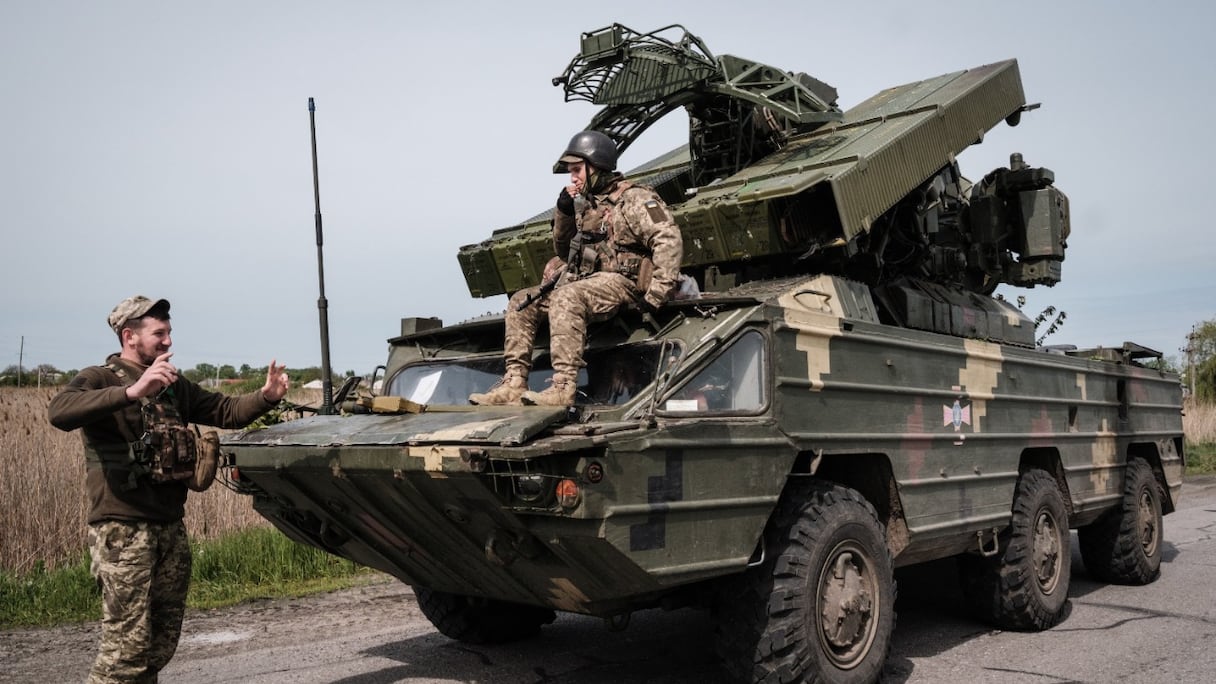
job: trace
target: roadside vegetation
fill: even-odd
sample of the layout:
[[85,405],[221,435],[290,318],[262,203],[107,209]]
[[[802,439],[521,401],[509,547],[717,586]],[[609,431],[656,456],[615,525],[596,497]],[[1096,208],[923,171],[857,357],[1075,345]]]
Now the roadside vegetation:
[[[0,387],[0,501],[4,501],[5,525],[0,526],[0,628],[95,620],[100,616],[100,595],[90,574],[85,536],[87,507],[83,492],[84,466],[77,434],[60,432],[47,423],[46,406],[58,387]],[[291,596],[346,587],[380,578],[381,574],[287,539],[253,511],[250,500],[217,484],[203,494],[193,493],[188,498],[186,524],[193,544],[194,565],[188,606],[198,609],[230,605],[254,598]],[[1216,473],[1216,403],[1186,400],[1183,423],[1187,441],[1188,476]],[[293,403],[319,405],[320,393],[296,390],[288,397]]]
[[[264,526],[227,534],[221,538],[192,543],[193,563],[191,584],[187,604],[192,609],[218,608],[260,598],[295,596],[343,588],[372,580],[381,574],[328,554],[293,542],[276,530]],[[101,619],[100,593],[90,573],[90,561],[87,551],[81,551],[75,560],[50,571],[41,565],[21,575],[0,569],[0,629],[22,626],[36,626]]]
[[1216,474],[1216,403],[1210,403],[1187,400],[1184,405],[1183,427],[1186,438],[1187,475]]

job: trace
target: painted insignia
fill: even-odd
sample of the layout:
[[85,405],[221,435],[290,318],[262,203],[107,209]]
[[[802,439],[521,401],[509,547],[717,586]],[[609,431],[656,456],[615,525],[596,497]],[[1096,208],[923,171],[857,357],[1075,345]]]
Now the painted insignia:
[[943,426],[948,425],[953,425],[955,432],[959,432],[963,424],[971,425],[971,404],[965,406],[961,405],[960,401],[956,400],[952,406],[943,406]]

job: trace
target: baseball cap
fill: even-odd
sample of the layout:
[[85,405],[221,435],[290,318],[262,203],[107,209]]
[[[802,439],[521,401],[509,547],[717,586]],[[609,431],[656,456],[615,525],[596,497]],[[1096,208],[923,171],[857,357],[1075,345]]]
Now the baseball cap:
[[108,318],[108,323],[115,333],[119,332],[125,322],[132,319],[142,317],[154,308],[161,307],[167,313],[170,306],[168,300],[163,299],[153,300],[141,295],[137,295],[125,299],[115,306]]

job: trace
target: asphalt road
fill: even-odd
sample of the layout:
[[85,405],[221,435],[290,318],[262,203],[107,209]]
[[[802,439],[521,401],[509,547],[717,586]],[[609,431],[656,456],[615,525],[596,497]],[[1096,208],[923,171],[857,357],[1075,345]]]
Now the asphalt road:
[[[263,601],[231,609],[190,613],[179,653],[162,674],[162,681],[186,684],[333,682],[357,684],[465,682],[606,684],[624,682],[712,684],[723,680],[712,652],[712,630],[704,613],[688,611],[638,613],[625,631],[610,631],[601,620],[563,615],[537,639],[507,646],[473,647],[442,638],[421,615],[408,588],[389,579],[354,589],[306,599]],[[964,610],[952,561],[899,570],[898,621],[884,679],[890,682],[1046,683],[1069,682],[1208,682],[1216,679],[1216,590],[1216,477],[1187,481],[1180,510],[1166,517],[1163,577],[1147,587],[1108,586],[1091,581],[1074,546],[1069,613],[1061,625],[1042,633],[996,632],[969,618]],[[92,657],[98,629],[90,625],[55,629],[0,632],[0,681],[40,682],[83,681]]]

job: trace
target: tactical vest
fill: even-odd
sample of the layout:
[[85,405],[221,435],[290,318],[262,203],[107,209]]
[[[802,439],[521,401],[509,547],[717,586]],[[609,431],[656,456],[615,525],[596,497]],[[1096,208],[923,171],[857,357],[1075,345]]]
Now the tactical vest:
[[[121,416],[116,416],[118,428],[127,441],[126,453],[96,450],[85,456],[104,464],[122,465],[130,472],[126,488],[131,489],[137,486],[137,478],[146,475],[156,483],[183,481],[193,489],[204,489],[211,483],[196,477],[196,468],[199,464],[200,446],[216,448],[218,456],[218,440],[213,433],[197,438],[183,420],[170,392],[163,392],[154,399],[140,397],[143,434],[135,436]],[[133,384],[126,372],[115,364],[111,363],[106,365],[127,387]],[[210,478],[214,478],[214,458],[210,458]]]
[[619,218],[616,214],[622,195],[634,185],[627,181],[620,181],[612,193],[578,213],[578,231],[571,240],[569,255],[567,259],[568,270],[577,277],[584,277],[596,272],[616,272],[629,278],[643,291],[648,287],[653,265],[649,254],[639,246],[619,244],[615,239],[615,221]]

